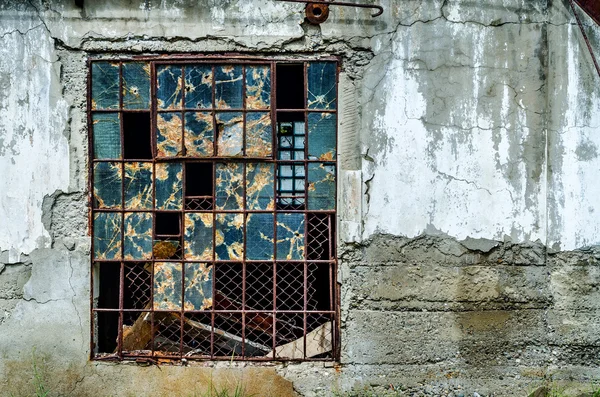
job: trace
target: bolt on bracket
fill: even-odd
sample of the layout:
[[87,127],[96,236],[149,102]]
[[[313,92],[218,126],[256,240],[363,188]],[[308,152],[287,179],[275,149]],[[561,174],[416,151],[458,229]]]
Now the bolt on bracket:
[[329,15],[329,6],[331,5],[364,8],[368,8],[376,10],[371,16],[376,17],[382,14],[384,10],[382,6],[366,4],[335,1],[319,0],[277,0],[280,1],[300,3],[305,3],[306,5],[305,11],[307,20],[313,24],[319,24],[325,22]]

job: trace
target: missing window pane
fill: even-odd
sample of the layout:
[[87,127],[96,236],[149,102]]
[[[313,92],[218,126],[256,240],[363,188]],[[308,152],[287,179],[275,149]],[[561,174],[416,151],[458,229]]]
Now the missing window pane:
[[282,64],[276,66],[277,96],[277,109],[304,109],[304,64]]
[[124,155],[124,159],[152,159],[151,140],[151,133],[150,112],[122,112],[123,128],[123,133]]
[[213,206],[213,187],[214,183],[213,178],[213,163],[194,162],[185,164],[185,201],[186,209],[196,211],[211,210]]
[[161,213],[156,213],[155,220],[155,229],[156,235],[163,236],[179,236],[181,232],[181,213],[159,212]]

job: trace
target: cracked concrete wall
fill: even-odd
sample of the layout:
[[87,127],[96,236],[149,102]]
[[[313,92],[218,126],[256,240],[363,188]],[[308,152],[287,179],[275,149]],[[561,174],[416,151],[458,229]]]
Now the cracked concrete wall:
[[[385,395],[392,385],[400,394],[459,395],[520,395],[549,378],[587,384],[600,378],[598,356],[600,352],[599,255],[598,166],[598,79],[566,1],[495,0],[484,3],[465,0],[381,0],[385,13],[376,19],[361,9],[332,7],[329,21],[318,27],[305,24],[302,5],[266,0],[89,0],[79,9],[72,1],[22,0],[0,3],[0,255],[0,389],[19,395],[30,393],[34,358],[55,395],[191,395],[204,390],[213,378],[230,386],[241,380],[257,395],[325,395],[371,388]],[[342,358],[340,364],[213,364],[155,367],[89,362],[89,246],[87,194],[86,60],[89,56],[174,53],[231,52],[273,54],[333,54],[342,57],[340,84],[339,254],[342,295]],[[593,46],[600,51],[600,29],[587,25]]]

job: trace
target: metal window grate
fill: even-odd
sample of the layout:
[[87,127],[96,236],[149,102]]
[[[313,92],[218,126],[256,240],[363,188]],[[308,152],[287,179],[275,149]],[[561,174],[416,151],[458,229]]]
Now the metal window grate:
[[141,359],[332,360],[339,358],[339,314],[335,244],[337,115],[337,59],[301,60],[173,56],[89,61],[88,118],[90,137],[90,188],[92,244],[91,349],[93,359]]

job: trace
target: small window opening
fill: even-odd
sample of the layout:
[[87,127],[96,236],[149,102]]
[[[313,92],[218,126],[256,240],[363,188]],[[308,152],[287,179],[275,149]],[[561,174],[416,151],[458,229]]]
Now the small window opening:
[[277,79],[277,109],[304,109],[304,88],[305,84],[304,77],[304,64],[281,64],[276,66]]
[[176,212],[157,212],[155,219],[155,230],[156,240],[153,246],[153,254],[156,259],[182,259],[182,246],[181,219],[181,214]]
[[124,158],[130,160],[152,159],[151,141],[150,112],[122,112],[123,124],[123,132]]
[[306,179],[304,159],[305,159],[305,126],[303,113],[293,113],[282,113],[278,115],[277,154],[279,160],[288,160],[292,162],[278,165],[277,188],[278,200],[277,204],[279,209],[298,210],[304,209],[305,201],[305,187]]
[[185,164],[186,169],[185,174],[185,201],[186,209],[196,211],[211,210],[213,206],[213,202],[212,198],[213,194],[213,167],[212,163],[191,162]]
[[[99,294],[97,300],[97,307],[104,309],[119,309],[120,268],[120,263],[100,263],[97,265],[98,283],[98,288]],[[98,347],[103,351],[113,351],[117,344],[119,312],[98,312],[98,327],[104,331],[98,335]]]

